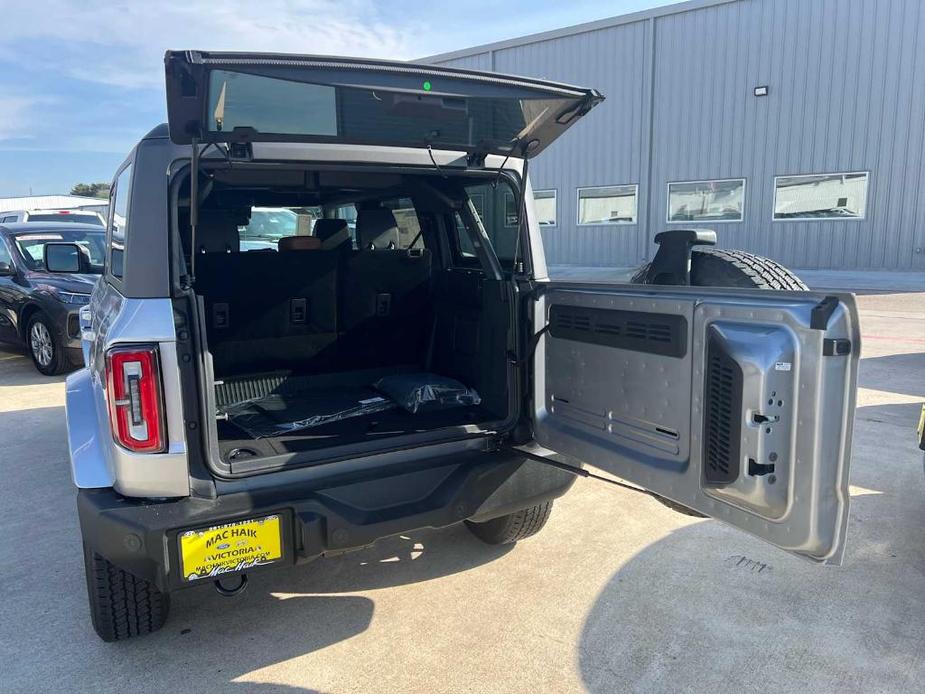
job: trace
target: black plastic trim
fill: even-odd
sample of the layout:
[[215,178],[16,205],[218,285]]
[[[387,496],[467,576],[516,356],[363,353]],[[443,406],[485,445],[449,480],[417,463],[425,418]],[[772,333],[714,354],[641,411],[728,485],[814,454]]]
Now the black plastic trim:
[[840,303],[838,297],[830,295],[827,296],[812,309],[810,324],[811,329],[818,330],[826,330],[830,319]]
[[708,340],[706,374],[704,393],[703,456],[703,478],[706,485],[720,486],[732,483],[739,477],[741,469],[741,418],[744,377],[741,367],[728,352],[724,340],[711,328]]
[[249,569],[247,573],[307,562],[325,554],[366,547],[379,539],[425,527],[443,527],[469,519],[484,521],[552,500],[567,492],[576,479],[574,474],[529,460],[508,450],[489,453],[482,452],[418,461],[399,470],[384,470],[311,484],[286,484],[219,495],[213,499],[186,498],[159,502],[147,500],[128,499],[109,489],[79,489],[77,503],[83,541],[88,547],[122,569],[151,582],[165,593],[198,584],[184,582],[179,575],[178,532],[277,513],[286,519],[283,524],[284,561],[268,566]]
[[647,353],[680,358],[687,354],[688,321],[684,316],[660,313],[591,308],[554,303],[550,308],[549,333],[552,337]]

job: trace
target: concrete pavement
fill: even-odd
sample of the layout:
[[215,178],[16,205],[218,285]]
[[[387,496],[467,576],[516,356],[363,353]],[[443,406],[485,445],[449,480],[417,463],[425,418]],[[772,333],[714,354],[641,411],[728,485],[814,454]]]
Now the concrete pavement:
[[246,593],[235,599],[221,598],[208,586],[175,594],[170,621],[159,634],[122,643],[104,644],[92,633],[87,612],[80,544],[65,448],[62,379],[46,379],[17,352],[0,350],[0,564],[5,570],[0,613],[0,690],[7,692],[83,691],[310,692],[752,692],[902,692],[920,689],[925,678],[925,477],[913,434],[919,405],[925,396],[925,294],[874,294],[861,297],[864,343],[852,473],[852,510],[845,566],[838,568],[812,566],[719,523],[681,516],[642,495],[583,479],[557,504],[546,530],[512,548],[486,548],[460,527],[411,533],[357,553],[253,577]]

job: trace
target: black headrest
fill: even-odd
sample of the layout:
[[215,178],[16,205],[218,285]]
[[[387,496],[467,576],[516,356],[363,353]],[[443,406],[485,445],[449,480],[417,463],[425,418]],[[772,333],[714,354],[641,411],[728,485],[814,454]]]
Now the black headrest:
[[356,230],[358,248],[362,250],[382,250],[397,247],[399,242],[399,232],[394,215],[390,209],[381,207],[360,208],[357,213]]
[[200,210],[196,233],[196,244],[198,252],[205,253],[223,253],[238,252],[240,248],[238,226],[241,221],[239,214],[229,210],[213,210],[205,209]]
[[341,248],[352,244],[352,240],[350,236],[347,221],[343,219],[335,219],[323,218],[315,221],[313,229],[313,235],[321,240],[321,247],[325,250],[329,250]]

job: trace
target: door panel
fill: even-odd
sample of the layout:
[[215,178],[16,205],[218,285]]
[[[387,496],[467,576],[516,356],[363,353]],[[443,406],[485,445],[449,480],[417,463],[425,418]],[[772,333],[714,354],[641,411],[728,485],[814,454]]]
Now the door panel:
[[535,430],[537,441],[547,448],[584,461],[681,504],[744,529],[783,548],[818,561],[840,562],[848,509],[847,477],[860,341],[855,304],[850,294],[826,300],[826,294],[727,289],[658,288],[550,283],[541,290],[536,306],[538,325],[550,325],[536,349]]

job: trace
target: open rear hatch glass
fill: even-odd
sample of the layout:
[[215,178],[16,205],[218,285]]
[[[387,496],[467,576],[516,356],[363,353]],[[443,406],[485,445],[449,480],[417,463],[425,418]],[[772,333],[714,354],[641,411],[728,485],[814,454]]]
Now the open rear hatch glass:
[[165,62],[170,137],[175,143],[208,142],[313,142],[438,148],[466,152],[471,156],[494,154],[532,158],[604,98],[598,91],[534,79],[400,62],[292,55],[186,51],[167,51]]

